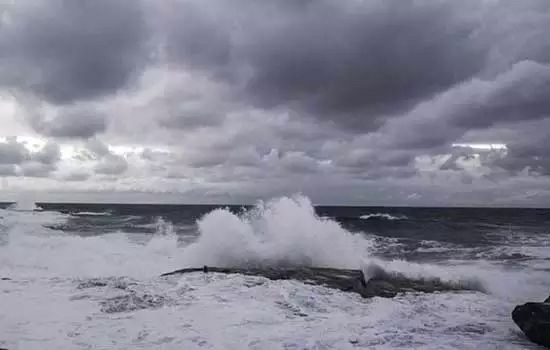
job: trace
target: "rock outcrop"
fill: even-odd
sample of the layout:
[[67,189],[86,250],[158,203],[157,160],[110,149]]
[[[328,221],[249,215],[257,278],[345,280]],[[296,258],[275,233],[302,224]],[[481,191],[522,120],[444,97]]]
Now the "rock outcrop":
[[512,313],[512,318],[514,321],[530,340],[540,345],[550,348],[550,297],[541,303],[537,302],[530,302],[516,306]]
[[201,268],[186,268],[163,274],[162,276],[168,276],[196,272],[213,273],[240,274],[254,276],[261,276],[273,280],[297,280],[307,284],[319,285],[347,292],[355,292],[366,298],[377,296],[388,298],[395,297],[398,293],[413,292],[420,292],[431,293],[441,291],[448,291],[471,290],[483,291],[482,285],[474,283],[456,283],[444,282],[438,279],[411,279],[399,274],[390,274],[379,272],[367,281],[362,270],[309,267],[277,267],[255,268],[241,268],[209,267],[205,266]]

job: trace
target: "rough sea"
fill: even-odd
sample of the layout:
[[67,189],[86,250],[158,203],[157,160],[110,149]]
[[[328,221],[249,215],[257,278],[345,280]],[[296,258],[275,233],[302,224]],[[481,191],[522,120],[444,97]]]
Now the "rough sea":
[[[516,304],[543,300],[550,295],[550,209],[314,207],[306,197],[279,198],[253,207],[223,206],[70,204],[4,205],[0,212],[0,348],[17,349],[430,349],[539,349],[526,339],[511,319],[510,313]],[[363,299],[358,295],[292,281],[271,281],[261,277],[200,273],[161,278],[160,274],[184,267],[219,266],[304,265],[365,269],[375,264],[389,272],[399,272],[411,277],[436,277],[450,281],[479,281],[487,293],[469,291],[428,294],[416,293],[399,295],[392,299],[379,298]]]

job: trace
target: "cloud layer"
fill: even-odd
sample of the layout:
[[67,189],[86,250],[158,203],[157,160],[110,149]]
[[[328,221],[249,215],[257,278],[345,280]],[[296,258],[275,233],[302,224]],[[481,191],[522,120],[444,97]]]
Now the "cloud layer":
[[[550,4],[545,0],[422,1],[376,0],[329,1],[287,0],[267,3],[250,0],[225,1],[173,0],[162,2],[148,0],[22,1],[0,5],[0,96],[12,106],[0,118],[5,129],[0,147],[0,176],[8,177],[10,189],[17,192],[32,183],[38,190],[83,193],[128,192],[162,196],[172,192],[185,202],[243,202],[300,191],[311,196],[316,203],[399,205],[548,205],[550,197],[550,41],[545,39],[550,30]],[[24,139],[42,140],[39,148]],[[507,145],[492,149],[484,144]],[[21,134],[19,124],[25,125],[26,133]],[[457,149],[452,144],[471,144]]]

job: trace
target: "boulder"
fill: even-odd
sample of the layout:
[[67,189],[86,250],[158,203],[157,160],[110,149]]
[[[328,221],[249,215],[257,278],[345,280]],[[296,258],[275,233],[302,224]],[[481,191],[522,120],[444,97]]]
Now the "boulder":
[[360,294],[363,298],[377,297],[393,298],[399,293],[412,292],[418,292],[431,293],[441,291],[448,291],[471,290],[483,291],[481,285],[462,283],[449,283],[436,279],[411,279],[399,274],[391,274],[383,272],[377,273],[366,280],[362,270],[329,268],[323,267],[257,267],[245,268],[235,267],[205,267],[199,268],[188,268],[166,273],[160,276],[170,276],[182,274],[199,272],[208,273],[218,273],[239,274],[264,277],[273,280],[297,280],[307,284],[319,285],[347,292],[354,292]]
[[532,342],[550,348],[550,297],[543,302],[544,303],[530,302],[516,306],[512,313],[512,319]]

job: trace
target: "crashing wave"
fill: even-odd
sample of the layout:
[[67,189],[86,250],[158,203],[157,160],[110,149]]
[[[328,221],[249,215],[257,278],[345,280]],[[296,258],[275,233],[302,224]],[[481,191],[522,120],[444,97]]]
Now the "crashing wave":
[[35,202],[31,201],[19,201],[17,202],[12,204],[7,207],[6,209],[12,211],[19,211],[23,212],[32,211],[43,211],[43,207],[42,209],[41,207],[36,205]]
[[217,209],[210,212],[198,221],[199,236],[197,241],[186,247],[180,261],[182,266],[200,266],[204,265],[237,267],[242,266],[318,266],[348,268],[360,268],[362,256],[368,255],[374,242],[366,239],[362,234],[354,234],[344,229],[337,221],[319,217],[309,199],[303,196],[279,198],[266,203],[260,203],[254,208],[240,215],[235,214],[225,209]]

